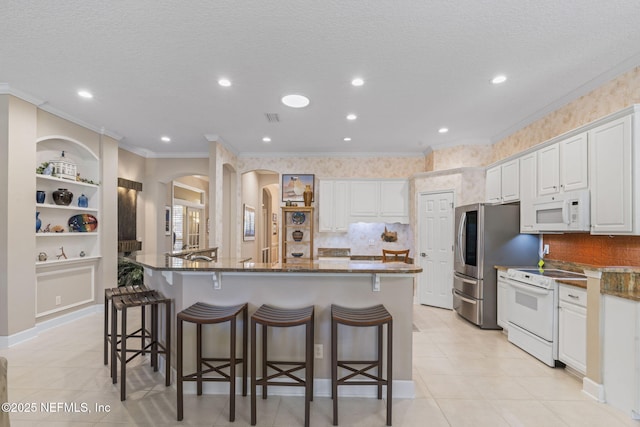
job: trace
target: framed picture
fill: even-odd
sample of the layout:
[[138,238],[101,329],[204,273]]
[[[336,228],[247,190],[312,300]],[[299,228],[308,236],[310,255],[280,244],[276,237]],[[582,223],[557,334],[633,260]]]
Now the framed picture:
[[243,241],[251,241],[255,240],[255,208],[245,204],[243,207]]
[[314,174],[282,174],[282,201],[300,202],[304,201],[303,195],[306,185],[310,185],[312,191],[315,195],[314,188]]
[[165,207],[165,235],[167,236],[171,235],[171,207],[167,205]]

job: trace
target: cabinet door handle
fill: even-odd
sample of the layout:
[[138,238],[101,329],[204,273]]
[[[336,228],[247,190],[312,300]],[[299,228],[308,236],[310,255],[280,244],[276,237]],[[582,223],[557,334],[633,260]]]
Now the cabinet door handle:
[[581,297],[572,294],[568,294],[568,297],[575,299],[579,299]]

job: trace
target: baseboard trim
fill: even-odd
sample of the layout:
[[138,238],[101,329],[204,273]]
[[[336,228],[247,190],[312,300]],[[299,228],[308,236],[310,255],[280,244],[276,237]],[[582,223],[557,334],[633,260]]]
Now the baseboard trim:
[[20,344],[36,337],[41,333],[45,331],[70,322],[104,310],[103,304],[95,304],[76,311],[62,315],[58,317],[38,323],[32,328],[7,336],[0,336],[0,349],[7,348]]
[[588,396],[597,401],[601,403],[605,402],[604,392],[604,388],[602,384],[597,383],[586,377],[583,377],[583,387],[582,391]]

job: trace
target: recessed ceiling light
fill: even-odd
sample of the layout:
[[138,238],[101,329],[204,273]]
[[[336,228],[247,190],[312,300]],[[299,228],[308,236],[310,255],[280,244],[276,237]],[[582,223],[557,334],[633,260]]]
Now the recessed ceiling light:
[[271,142],[271,138],[266,136],[262,138],[262,141],[266,143]]
[[230,87],[231,85],[231,81],[225,78],[222,78],[218,80],[218,84],[221,86],[226,87]]
[[79,90],[78,93],[79,96],[84,98],[89,99],[93,98],[93,94],[90,92],[86,90]]
[[351,82],[352,85],[355,86],[362,86],[364,84],[364,80],[361,78],[354,78]]
[[492,79],[492,83],[495,84],[499,84],[505,82],[507,79],[508,78],[504,75],[498,75]]
[[348,114],[346,117],[347,119],[353,121],[351,120],[355,120],[357,119],[357,115],[355,114]]
[[450,130],[448,128],[444,127],[441,128],[437,131],[442,134],[446,133]]
[[284,105],[294,108],[303,108],[309,105],[310,102],[308,98],[302,95],[297,94],[285,95],[281,100]]
[[345,137],[343,140],[346,142],[350,142],[352,139],[349,137]]
[[167,143],[171,141],[171,138],[167,136],[162,136],[161,139],[161,141],[166,142],[167,142]]

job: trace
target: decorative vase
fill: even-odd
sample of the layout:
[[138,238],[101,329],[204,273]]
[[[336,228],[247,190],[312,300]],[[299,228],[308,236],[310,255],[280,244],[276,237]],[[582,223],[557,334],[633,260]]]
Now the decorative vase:
[[313,192],[311,188],[310,184],[307,184],[303,193],[303,198],[305,207],[306,206],[311,206],[311,204],[313,197]]
[[55,204],[60,205],[69,206],[73,199],[73,193],[67,190],[68,189],[59,188],[59,189],[55,191],[52,193],[54,202]]
[[36,193],[36,202],[40,204],[44,203],[46,195],[45,191],[37,190]]
[[304,235],[302,231],[298,230],[296,230],[292,232],[292,236],[294,240],[294,241],[298,242],[302,240]]
[[36,232],[40,231],[42,223],[39,217],[40,212],[37,211],[36,214]]
[[82,195],[78,197],[78,199],[77,204],[78,202],[78,207],[85,208],[89,207],[88,206],[88,199],[84,194],[80,194]]

